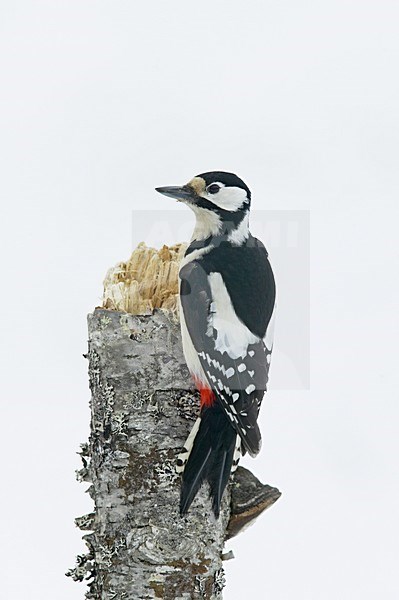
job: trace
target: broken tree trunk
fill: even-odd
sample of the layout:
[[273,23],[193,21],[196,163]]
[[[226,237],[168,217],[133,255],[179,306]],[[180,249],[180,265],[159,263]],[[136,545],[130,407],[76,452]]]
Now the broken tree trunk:
[[122,263],[108,273],[105,283],[104,306],[88,316],[89,338],[88,356],[91,397],[91,430],[89,442],[82,445],[83,468],[78,474],[80,479],[91,483],[89,492],[95,503],[94,512],[75,521],[81,529],[89,531],[84,537],[89,553],[78,557],[77,566],[67,573],[76,580],[88,579],[87,599],[106,600],[134,600],[161,598],[166,600],[221,599],[224,582],[222,552],[225,539],[234,535],[280,497],[277,489],[262,485],[247,469],[238,468],[234,482],[226,489],[219,520],[214,519],[206,487],[202,488],[186,517],[182,518],[178,514],[180,483],[175,470],[176,458],[198,413],[199,399],[192,385],[182,352],[176,305],[178,263],[185,248],[178,246],[158,252],[140,245],[128,263]]

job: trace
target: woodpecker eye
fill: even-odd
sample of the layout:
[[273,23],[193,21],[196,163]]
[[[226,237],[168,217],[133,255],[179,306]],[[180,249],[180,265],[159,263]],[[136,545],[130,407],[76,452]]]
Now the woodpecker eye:
[[220,186],[217,184],[210,184],[207,189],[208,193],[212,194],[216,194],[220,189]]

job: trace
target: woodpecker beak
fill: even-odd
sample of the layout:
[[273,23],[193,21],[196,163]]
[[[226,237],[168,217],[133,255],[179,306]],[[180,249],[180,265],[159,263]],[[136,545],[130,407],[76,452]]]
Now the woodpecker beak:
[[164,195],[175,199],[179,201],[195,200],[196,196],[194,189],[187,185],[181,187],[177,186],[173,186],[161,187],[155,188],[156,191]]

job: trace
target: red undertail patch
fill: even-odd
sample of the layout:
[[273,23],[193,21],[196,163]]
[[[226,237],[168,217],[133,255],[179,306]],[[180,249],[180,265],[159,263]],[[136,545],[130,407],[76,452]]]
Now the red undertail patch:
[[197,388],[200,392],[200,407],[208,407],[212,406],[215,402],[216,398],[213,390],[206,386],[196,378],[194,378],[195,384]]

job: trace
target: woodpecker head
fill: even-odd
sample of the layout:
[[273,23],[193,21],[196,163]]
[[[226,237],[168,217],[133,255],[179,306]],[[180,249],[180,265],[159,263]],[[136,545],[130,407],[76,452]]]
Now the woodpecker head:
[[210,236],[226,235],[234,237],[234,232],[240,231],[240,240],[248,229],[248,216],[251,199],[251,192],[245,183],[235,174],[220,171],[201,173],[182,186],[162,187],[155,188],[158,192],[187,204],[195,213],[197,222],[192,239],[203,239]]

